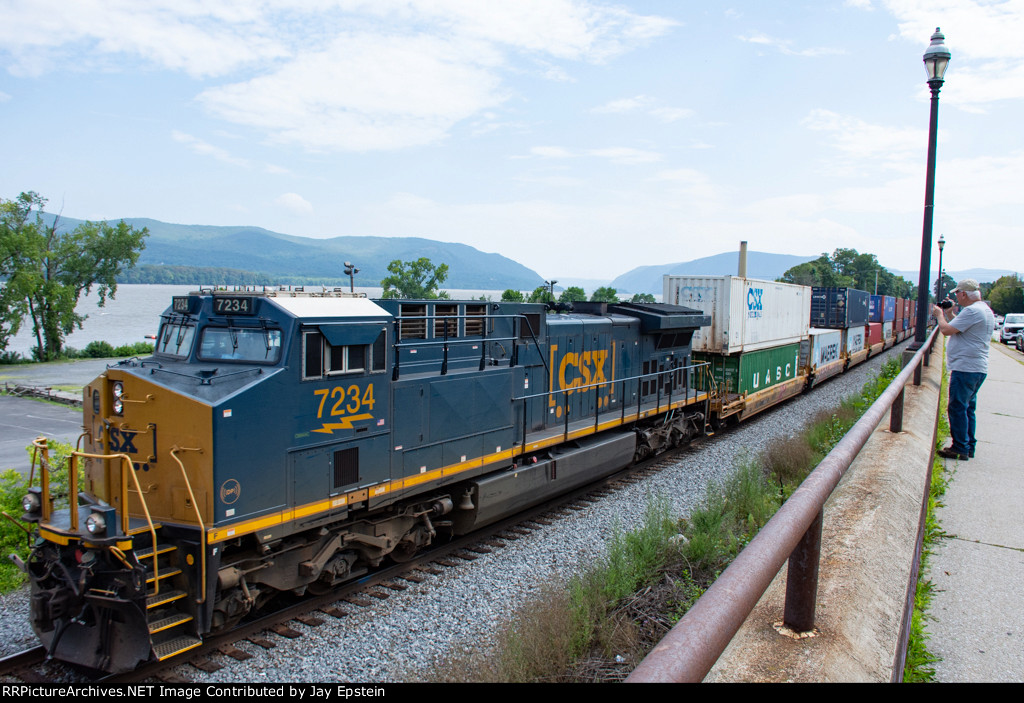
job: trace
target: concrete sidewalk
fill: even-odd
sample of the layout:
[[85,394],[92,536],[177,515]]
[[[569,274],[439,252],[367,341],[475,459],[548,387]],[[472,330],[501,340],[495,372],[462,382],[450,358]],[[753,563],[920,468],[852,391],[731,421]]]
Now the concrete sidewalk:
[[937,515],[946,534],[930,559],[929,577],[936,589],[930,613],[935,619],[925,624],[931,637],[928,649],[943,660],[934,666],[939,682],[1024,682],[1024,496],[1024,355],[995,342],[990,351],[989,373],[978,395],[976,457],[966,462],[945,460],[952,479]]

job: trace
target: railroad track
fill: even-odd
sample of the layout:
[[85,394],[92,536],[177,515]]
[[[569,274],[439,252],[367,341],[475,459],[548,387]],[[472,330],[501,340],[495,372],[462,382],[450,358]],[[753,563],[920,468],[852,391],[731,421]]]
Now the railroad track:
[[387,567],[342,585],[326,594],[307,597],[242,623],[226,632],[206,637],[202,646],[192,651],[187,659],[175,658],[161,662],[150,662],[129,673],[91,678],[88,674],[60,662],[46,661],[45,648],[37,646],[0,659],[0,678],[30,683],[51,682],[56,679],[74,682],[134,683],[150,680],[177,683],[191,681],[174,672],[184,665],[209,673],[222,669],[221,655],[240,661],[259,657],[237,645],[245,641],[256,646],[254,650],[270,650],[277,646],[272,634],[288,639],[304,637],[304,631],[293,624],[297,622],[309,628],[316,628],[328,620],[348,617],[388,599],[392,593],[418,587],[427,592],[431,579],[449,570],[499,551],[508,543],[539,532],[558,521],[588,509],[620,488],[634,484],[672,464],[685,445],[644,460],[600,480],[486,527],[475,533],[435,546],[405,562]]

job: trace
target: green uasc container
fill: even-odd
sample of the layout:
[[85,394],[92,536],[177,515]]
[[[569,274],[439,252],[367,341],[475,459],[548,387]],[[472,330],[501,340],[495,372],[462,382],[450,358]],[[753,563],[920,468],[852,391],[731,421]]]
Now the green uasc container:
[[694,362],[709,362],[711,375],[715,378],[719,391],[737,394],[751,394],[793,379],[799,375],[799,361],[800,343],[795,343],[727,356],[696,352],[693,354]]

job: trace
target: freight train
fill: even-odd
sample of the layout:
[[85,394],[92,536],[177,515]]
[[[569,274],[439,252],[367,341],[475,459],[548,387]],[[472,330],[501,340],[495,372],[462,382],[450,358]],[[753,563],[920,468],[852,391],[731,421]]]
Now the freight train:
[[175,297],[162,316],[153,356],[114,364],[83,390],[83,440],[71,459],[67,496],[53,495],[45,441],[39,441],[39,479],[23,499],[24,520],[35,523],[33,550],[22,567],[29,576],[31,625],[52,657],[92,669],[123,673],[150,659],[168,659],[200,645],[204,636],[229,628],[281,594],[322,593],[387,561],[402,562],[433,542],[474,530],[731,421],[754,414],[838,370],[872,349],[851,352],[847,332],[805,334],[794,341],[731,354],[695,353],[694,339],[714,329],[712,312],[700,304],[577,304],[572,311],[552,312],[537,304],[439,300],[372,300],[340,291],[208,290]]

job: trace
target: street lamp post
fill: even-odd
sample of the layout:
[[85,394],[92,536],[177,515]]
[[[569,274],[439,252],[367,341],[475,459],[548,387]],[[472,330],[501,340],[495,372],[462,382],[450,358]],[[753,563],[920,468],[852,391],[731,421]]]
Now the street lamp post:
[[952,56],[944,44],[944,36],[937,27],[935,32],[931,37],[931,42],[923,57],[928,77],[927,83],[931,92],[931,102],[929,136],[924,215],[915,338],[908,350],[915,351],[923,346],[926,338],[926,326],[930,311],[930,298],[929,291],[931,238],[933,219],[937,126],[939,92],[944,82],[944,73]]
[[943,251],[945,242],[943,234],[940,234],[937,244],[939,252],[939,260],[938,267],[939,275],[936,287],[936,301],[940,301],[942,298],[943,278],[942,261]]

